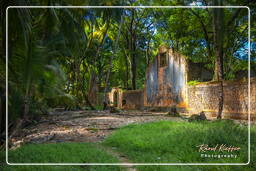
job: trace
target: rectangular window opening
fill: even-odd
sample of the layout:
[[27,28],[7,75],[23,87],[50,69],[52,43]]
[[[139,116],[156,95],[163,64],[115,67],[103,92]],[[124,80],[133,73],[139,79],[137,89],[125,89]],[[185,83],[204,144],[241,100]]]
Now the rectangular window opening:
[[166,53],[161,53],[160,56],[160,67],[164,67],[167,66],[167,53],[165,52]]

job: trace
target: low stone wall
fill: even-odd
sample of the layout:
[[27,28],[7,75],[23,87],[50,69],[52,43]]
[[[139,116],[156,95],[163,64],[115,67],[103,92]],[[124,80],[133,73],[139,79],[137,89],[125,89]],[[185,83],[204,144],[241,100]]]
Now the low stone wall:
[[143,90],[127,90],[122,93],[122,108],[125,109],[141,109],[144,105],[144,94]]
[[[193,86],[188,86],[188,110],[190,114],[200,113],[198,112],[204,111],[208,117],[216,117],[218,109],[218,100],[220,88],[220,82],[210,82],[208,83],[203,83]],[[224,99],[223,118],[238,119],[248,119],[248,81],[244,81],[240,80],[241,81],[226,81],[223,83],[224,93]],[[255,120],[256,116],[256,78],[251,78],[251,109],[250,111],[252,120]]]
[[[208,118],[216,118],[218,107],[219,100],[220,82],[206,82],[193,86],[187,86],[187,96],[186,100],[183,105],[175,105],[180,111],[182,113],[193,114],[197,114],[204,111]],[[248,80],[241,80],[239,81],[224,81],[223,86],[224,92],[224,96],[223,119],[248,119],[248,99]],[[160,107],[157,105],[148,105],[146,97],[146,90],[123,90],[119,88],[113,88],[109,95],[109,99],[110,105],[114,106],[120,109],[141,109],[149,107]],[[251,78],[251,86],[250,84],[251,98],[250,96],[251,104],[250,112],[251,114],[251,120],[256,121],[256,77]],[[172,105],[167,106],[163,106],[167,108],[172,107]],[[165,96],[163,94],[161,97]]]
[[113,88],[111,92],[108,93],[109,106],[110,105],[116,107],[120,109],[141,109],[144,105],[144,94],[143,90],[125,90],[118,88]]

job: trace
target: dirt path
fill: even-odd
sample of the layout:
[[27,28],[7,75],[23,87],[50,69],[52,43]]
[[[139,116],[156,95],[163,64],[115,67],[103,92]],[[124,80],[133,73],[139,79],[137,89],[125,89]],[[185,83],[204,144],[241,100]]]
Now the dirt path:
[[128,165],[122,165],[122,167],[128,171],[136,171],[136,169],[134,165],[131,165],[132,162],[133,164],[133,162],[129,160],[126,156],[114,150],[113,147],[109,147],[103,146],[99,144],[97,144],[97,147],[103,150],[112,156],[113,156],[119,160],[121,162],[119,163],[126,164],[130,164]]
[[[183,120],[180,118],[167,116],[166,113],[162,113],[141,111],[121,111],[118,113],[110,113],[107,111],[63,111],[59,112],[57,111],[43,117],[39,122],[23,129],[18,133],[18,136],[14,136],[11,140],[12,148],[16,148],[25,143],[47,143],[68,142],[100,142],[102,141],[115,130],[123,126],[133,123],[143,123],[164,120],[179,121]],[[132,163],[127,157],[119,153],[110,147],[101,146],[99,143],[95,144],[104,150],[111,155],[116,157],[122,163]],[[132,165],[126,165],[123,167],[127,170],[132,171],[136,170]]]
[[11,139],[12,145],[16,147],[23,143],[28,142],[36,143],[55,142],[100,142],[114,130],[126,125],[133,123],[142,123],[161,120],[170,120],[177,121],[182,119],[178,118],[170,117],[163,113],[136,111],[122,111],[118,113],[111,113],[103,111],[64,111],[60,112],[53,112],[49,115],[42,118],[38,123],[23,129],[19,134],[20,135]]

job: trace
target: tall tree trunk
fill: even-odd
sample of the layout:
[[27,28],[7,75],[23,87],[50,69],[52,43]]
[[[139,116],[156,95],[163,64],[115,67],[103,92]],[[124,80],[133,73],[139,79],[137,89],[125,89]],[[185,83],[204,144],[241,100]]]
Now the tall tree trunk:
[[[223,22],[224,17],[224,13],[223,8],[213,8],[213,20],[214,40],[214,47],[216,60],[215,63],[215,71],[214,78],[215,80],[220,82],[219,97],[219,104],[217,116],[217,119],[221,119],[222,118],[222,114],[224,101],[223,82],[223,47],[224,27],[224,20]],[[220,0],[213,0],[213,4],[217,6],[221,6],[222,5],[222,1]]]
[[132,69],[132,89],[135,90],[136,88],[136,75],[137,77],[136,72],[137,68],[136,59],[135,48],[133,44],[132,57],[131,61],[132,63],[132,67],[131,65]]
[[132,89],[135,90],[136,88],[136,68],[137,70],[136,61],[136,33],[134,27],[134,10],[132,10],[132,15],[130,26],[130,36],[131,34],[130,40],[131,38],[130,44],[130,48],[131,60],[131,64],[132,80]]
[[[72,88],[72,93],[74,96],[75,92],[75,72],[72,72],[69,74],[71,74]],[[73,71],[75,70],[75,64],[73,63],[71,64],[72,70]]]
[[[129,57],[127,53],[126,52],[125,48],[123,48],[124,55],[125,65],[125,71],[126,69],[125,76],[125,88],[128,89],[129,85],[129,63],[128,59]],[[128,45],[127,46],[128,48]]]
[[129,34],[127,29],[125,36],[125,41],[126,39],[125,45],[127,46],[123,49],[125,57],[126,73],[126,89],[129,89],[129,76],[131,72],[130,73],[130,68],[132,68],[128,66],[130,66],[129,59],[129,53],[130,52],[126,53],[126,49],[128,49],[129,52],[130,45]]
[[[30,106],[30,99],[31,95],[30,97],[31,90],[32,80],[31,76],[32,72],[29,68],[27,68],[25,75],[26,73],[26,84],[25,84],[26,86],[24,100],[23,116],[24,120],[27,120],[28,119],[28,115],[30,108],[29,110]],[[32,34],[29,34],[28,46],[26,50],[27,50],[27,52],[26,67],[32,67],[31,66],[32,50]]]
[[[94,68],[93,67],[90,75],[90,80],[88,96],[88,97],[93,100],[91,100],[94,104],[96,101],[95,97],[96,98],[97,98],[98,88],[96,88],[97,86],[97,76],[96,72]],[[109,17],[106,22],[107,26],[106,24],[106,29],[103,33],[103,37],[100,43],[100,44],[97,49],[95,57],[93,63],[94,66],[96,66],[96,61],[97,61],[100,54],[101,49],[102,49],[107,36],[107,33],[110,25],[110,21],[111,21]],[[88,99],[87,99],[88,101],[90,100]]]
[[29,77],[29,80],[27,82],[25,95],[23,101],[24,102],[23,106],[24,104],[23,109],[23,118],[24,120],[28,120],[28,115],[30,108],[30,91],[31,81]]
[[[126,89],[130,88],[129,87],[129,67],[128,58],[129,56],[125,53],[125,60],[126,74],[126,82],[125,80],[126,84]],[[125,50],[123,51],[125,52]]]
[[108,69],[106,77],[104,92],[104,111],[107,104],[108,104],[107,99],[107,91],[109,87],[108,88],[109,84],[109,80],[112,67],[113,63],[112,64],[114,56],[116,52],[117,46],[118,48],[118,43],[120,35],[123,22],[123,14],[121,17],[121,21],[119,27],[117,38],[115,39],[113,51],[113,55],[111,55],[110,62],[110,67]]

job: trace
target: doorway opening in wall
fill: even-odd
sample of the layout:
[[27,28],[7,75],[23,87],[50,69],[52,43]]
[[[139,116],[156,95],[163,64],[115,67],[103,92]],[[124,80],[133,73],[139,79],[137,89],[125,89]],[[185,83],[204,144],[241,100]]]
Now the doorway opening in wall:
[[114,93],[114,100],[113,101],[114,105],[113,103],[114,107],[116,107],[118,106],[118,94],[116,90]]

